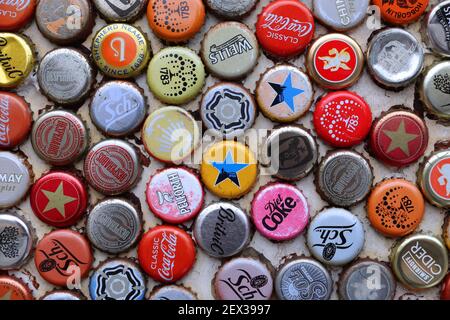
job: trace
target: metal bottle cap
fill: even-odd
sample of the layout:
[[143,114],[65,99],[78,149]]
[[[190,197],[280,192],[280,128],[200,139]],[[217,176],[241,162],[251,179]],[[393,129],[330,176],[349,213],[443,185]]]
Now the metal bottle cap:
[[95,82],[95,72],[87,57],[80,50],[65,48],[61,48],[48,52],[40,62],[37,77],[40,88],[45,96],[56,103],[62,105],[71,105],[83,102],[89,94],[92,87]]
[[365,19],[370,0],[349,0],[345,1],[337,0],[313,0],[313,6],[314,14],[322,23],[331,28],[338,31],[345,31],[357,27]]
[[230,203],[222,202],[218,202],[210,205],[201,212],[197,218],[194,229],[194,237],[198,245],[209,255],[213,257],[222,258],[233,256],[243,250],[250,240],[250,221],[246,213],[238,207]]
[[433,287],[439,284],[444,278],[448,270],[448,253],[446,248],[442,241],[433,236],[417,234],[408,237],[399,242],[391,251],[391,264],[394,272],[399,281],[409,288],[416,289],[424,289]]
[[325,267],[315,260],[308,258],[298,258],[287,263],[278,271],[275,282],[275,289],[278,297],[282,300],[328,300],[332,293],[333,282],[330,273]]
[[450,56],[450,1],[441,1],[441,3],[435,5],[428,15],[427,24],[427,32],[428,40],[431,46],[432,50],[442,55],[446,56]]
[[316,174],[316,185],[320,194],[327,202],[340,207],[349,207],[364,200],[371,190],[374,178],[371,166],[368,161],[361,155],[352,151],[335,151],[328,154],[322,161]]
[[17,155],[10,152],[0,152],[0,208],[2,209],[11,207],[18,203],[26,194],[32,182],[30,170],[26,161]]
[[369,259],[360,259],[344,270],[339,279],[339,294],[342,300],[392,300],[394,297],[396,289],[396,282],[391,270],[386,263],[384,263]]
[[138,265],[129,259],[117,258],[107,260],[95,269],[90,277],[89,286],[90,295],[92,300],[144,300],[146,289],[146,280]]
[[136,85],[130,82],[120,81],[112,81],[104,84],[97,89],[91,101],[90,108],[90,115],[93,122],[99,130],[107,135],[115,137],[123,136],[134,132],[140,127],[146,116],[147,108],[146,99],[144,95],[143,90]]
[[192,292],[185,288],[180,286],[174,285],[168,285],[159,288],[152,293],[149,298],[149,300],[197,300],[197,298]]
[[206,0],[205,3],[210,11],[211,11],[218,16],[225,19],[230,20],[237,20],[241,18],[251,12],[251,11],[255,6],[258,0]]
[[0,301],[5,300],[34,300],[33,295],[31,290],[28,285],[21,280],[15,277],[6,275],[0,275]]
[[421,73],[424,63],[424,51],[419,41],[409,32],[399,28],[390,28],[382,31],[377,34],[370,40],[367,53],[368,69],[375,81],[385,87],[394,89],[405,87],[416,79]]
[[67,290],[55,290],[48,293],[40,299],[43,300],[58,301],[62,301],[66,300],[71,301],[83,300],[84,298],[81,294]]
[[29,223],[23,219],[13,214],[7,212],[0,215],[0,270],[7,270],[18,269],[27,262],[33,246],[33,232]]
[[225,136],[226,139],[232,139],[235,137],[242,136],[246,130],[252,127],[255,121],[257,111],[255,100],[249,91],[242,86],[234,83],[223,82],[213,86],[203,96],[200,107],[201,115],[203,122],[208,130],[219,136]]
[[102,251],[113,254],[117,254],[126,251],[137,243],[142,231],[142,214],[134,205],[127,201],[122,199],[108,199],[100,202],[92,208],[88,216],[86,226],[86,233],[91,242],[94,246]]
[[299,127],[293,126],[285,126],[274,130],[268,138],[264,147],[262,158],[265,165],[270,166],[271,173],[280,179],[292,181],[301,179],[310,173],[316,164],[318,159],[318,149],[316,140],[309,132]]
[[[445,120],[450,120],[450,102],[449,104],[450,96],[450,62],[442,62],[433,66],[426,74],[422,83],[421,97],[426,106],[428,111]],[[449,2],[449,11],[450,9],[450,0]]]
[[27,138],[31,129],[33,118],[31,109],[29,103],[22,97],[14,93],[4,91],[0,93],[0,150],[10,150],[23,143]]
[[97,10],[103,18],[109,22],[133,22],[142,15],[147,5],[148,0],[130,0],[126,1],[120,0],[93,0]]
[[443,227],[443,238],[446,245],[449,251],[450,251],[450,215],[447,215],[447,217],[445,219]]
[[46,113],[39,117],[34,124],[32,129],[31,138],[33,149],[40,158],[55,166],[62,166],[70,164],[78,160],[85,152],[88,146],[89,141],[89,137],[87,129],[83,121],[78,116],[71,112],[63,110],[54,110]]

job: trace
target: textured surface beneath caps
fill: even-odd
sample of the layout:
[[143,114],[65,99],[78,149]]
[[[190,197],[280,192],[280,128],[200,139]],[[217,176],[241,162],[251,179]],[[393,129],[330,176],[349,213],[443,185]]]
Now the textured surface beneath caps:
[[[364,97],[371,106],[375,117],[392,105],[403,104],[412,109],[414,100],[414,86],[410,86],[400,93],[388,92],[376,86],[365,71],[360,81],[349,89]],[[216,269],[220,265],[220,261],[209,257],[199,250],[194,270],[179,282],[192,289],[203,299],[212,299],[210,283]],[[306,246],[304,234],[289,243],[274,244],[256,233],[249,245],[263,254],[276,268],[284,256],[295,253],[299,254],[310,255]],[[371,228],[365,215],[364,204],[360,204],[351,211],[358,216],[364,224],[367,232],[365,246],[360,255],[384,260],[388,259],[389,250],[393,242],[377,233]],[[145,221],[145,231],[161,222],[149,212],[144,196],[146,184],[149,178],[162,164],[152,159],[152,165],[144,171],[140,183],[132,190],[140,199],[143,208]],[[23,95],[31,102],[35,120],[39,110],[49,103],[38,91],[37,80],[31,76],[19,89],[19,94]],[[441,236],[441,228],[444,216],[439,210],[427,204],[424,221],[419,225],[419,230]],[[327,204],[321,200],[314,187],[313,176],[310,175],[296,184],[303,191],[311,206],[313,216]],[[378,161],[370,158],[377,181],[390,176],[400,176],[415,181],[415,173],[418,167],[417,163],[412,166],[397,172],[381,165]],[[27,280],[31,273],[41,285],[34,295],[39,298],[52,287],[39,276],[32,261],[20,271],[13,273]],[[435,142],[450,136],[450,127],[444,127],[431,120],[425,119],[431,131],[431,140],[426,153],[431,153]],[[40,58],[53,47],[39,32],[34,22],[24,33],[32,37],[37,46]],[[256,82],[265,69],[275,64],[262,55],[256,68],[244,81],[244,85],[253,91]],[[29,140],[20,148],[28,155],[38,177],[50,168],[40,160],[33,151]],[[31,220],[40,238],[51,229],[33,216],[28,199],[20,207]],[[347,33],[359,42],[364,50],[371,31],[365,24]],[[219,21],[209,13],[207,23],[196,37],[187,45],[198,52],[203,35],[210,27]],[[88,102],[80,110],[81,117],[88,122],[93,143],[104,139],[91,122],[89,117]],[[260,186],[266,184],[270,181],[269,177],[261,176],[253,191],[240,201],[240,205],[249,213],[251,199]],[[150,38],[154,53],[164,47],[149,29],[146,19],[142,18],[135,24],[142,27]],[[150,110],[154,111],[164,105],[151,96],[147,86],[144,74],[137,79],[138,84],[144,88],[149,99]],[[252,14],[243,21],[254,31],[257,15],[270,0],[261,0]],[[272,128],[274,124],[259,114],[255,128]],[[438,299],[438,287],[418,294],[429,299]],[[420,22],[407,27],[417,37],[423,40],[420,33]],[[310,112],[306,117],[297,122],[312,129],[312,118]],[[107,256],[96,250],[94,268]],[[199,98],[185,106],[189,111],[198,110]],[[218,80],[209,75],[204,91]],[[289,61],[297,65],[303,66],[304,56]],[[341,268],[332,268],[333,279],[337,281]],[[83,294],[88,295],[88,280],[83,280],[82,285]],[[102,196],[91,190],[91,204]],[[324,155],[329,148],[320,142],[320,156]],[[106,23],[102,20],[97,18],[94,32]],[[324,27],[317,27],[316,36],[328,33]],[[408,292],[402,286],[398,287],[396,297]],[[206,200],[207,204],[216,199],[208,192]],[[135,256],[137,250],[133,250],[120,256]],[[150,292],[156,283],[149,279],[148,286]],[[355,149],[368,156],[362,145]],[[92,39],[92,34],[83,45],[89,47]],[[337,299],[336,285],[331,299]],[[83,161],[79,161],[75,166],[81,170]],[[316,97],[324,93],[316,87]],[[80,228],[84,226],[85,219],[78,224]],[[311,0],[306,0],[306,4],[311,7]],[[433,60],[428,56],[427,65]],[[191,222],[185,225],[190,228]],[[430,1],[435,4],[437,0]]]

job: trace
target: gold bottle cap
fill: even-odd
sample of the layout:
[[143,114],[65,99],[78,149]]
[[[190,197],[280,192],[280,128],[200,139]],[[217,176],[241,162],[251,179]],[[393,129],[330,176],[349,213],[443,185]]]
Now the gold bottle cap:
[[0,88],[13,88],[18,86],[30,73],[34,67],[35,59],[32,47],[26,38],[14,33],[0,33]]
[[442,281],[446,274],[448,269],[448,253],[446,248],[442,241],[435,237],[422,234],[417,234],[408,237],[399,242],[391,251],[391,264],[394,272],[399,281],[409,288],[419,290],[433,287],[437,285]]

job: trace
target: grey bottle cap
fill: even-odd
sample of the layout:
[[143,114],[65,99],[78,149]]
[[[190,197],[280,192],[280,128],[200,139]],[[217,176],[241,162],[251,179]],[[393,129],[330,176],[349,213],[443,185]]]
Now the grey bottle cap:
[[270,166],[270,170],[277,178],[290,181],[298,180],[306,176],[312,171],[318,160],[318,149],[316,140],[307,130],[294,126],[285,126],[274,130],[268,138],[263,149],[262,160],[265,165]]
[[93,122],[99,130],[109,136],[118,137],[126,135],[135,132],[140,127],[146,116],[147,109],[146,100],[142,90],[136,85],[130,82],[120,81],[112,81],[104,84],[96,90],[90,105],[90,115]]
[[442,55],[446,56],[450,56],[450,1],[443,1],[436,5],[430,12],[428,16],[427,23],[427,32],[428,40],[430,44],[432,50]]
[[[422,84],[421,97],[426,106],[428,111],[445,120],[450,120],[450,62],[446,61],[435,65],[427,72]],[[450,4],[449,9],[450,11]]]
[[157,289],[150,295],[149,300],[197,300],[197,297],[191,292],[187,289],[183,287],[174,285],[168,285]]
[[223,18],[231,20],[240,18],[249,13],[253,9],[256,4],[258,0],[206,0],[206,4],[211,11],[215,14]]
[[9,208],[15,205],[24,198],[30,186],[31,182],[30,170],[26,161],[14,153],[0,151],[0,209]]
[[396,287],[396,282],[393,274],[387,264],[368,259],[363,259],[356,262],[343,271],[340,277],[339,284],[339,294],[342,300],[391,300],[394,298]]
[[238,207],[232,204],[224,202],[219,202],[209,206],[202,211],[197,218],[194,229],[194,236],[198,245],[209,255],[214,257],[221,258],[233,256],[243,250],[248,243],[250,238],[250,221],[246,213]]
[[393,89],[405,87],[416,79],[422,71],[424,62],[424,51],[419,41],[409,32],[399,28],[388,28],[376,34],[371,40],[368,47],[367,56],[369,72],[376,81],[381,85]]
[[369,0],[313,0],[313,8],[315,16],[324,24],[333,29],[339,31],[343,31],[351,29],[359,25],[365,18],[369,4]]
[[333,284],[331,276],[328,270],[318,262],[309,258],[298,258],[287,263],[278,271],[275,283],[276,292],[278,297],[283,300],[328,300],[332,293]]
[[26,263],[33,247],[33,232],[29,223],[23,219],[13,214],[6,213],[0,215],[0,270],[11,270],[18,269]]
[[126,251],[136,244],[142,230],[142,222],[141,214],[134,205],[127,201],[122,199],[109,199],[100,202],[92,208],[88,216],[86,226],[87,235],[93,245],[102,251],[114,254],[120,253]]
[[216,85],[208,89],[202,99],[200,108],[202,120],[206,127],[218,136],[223,136],[227,139],[231,139],[235,137],[242,136],[246,130],[252,127],[255,121],[256,115],[256,104],[252,95],[243,86],[232,83],[223,82]]
[[37,77],[40,88],[45,96],[56,103],[63,105],[72,105],[82,102],[88,95],[95,81],[95,72],[86,56],[80,50],[65,48],[61,48],[48,52],[40,62]]
[[104,19],[110,22],[132,22],[136,20],[144,11],[147,5],[148,0],[93,0],[94,3],[98,11]]
[[72,292],[68,290],[55,290],[45,295],[41,300],[71,300],[75,301],[78,300],[82,300],[82,296],[80,294]]
[[317,171],[316,178],[317,186],[322,197],[331,204],[341,207],[349,207],[364,200],[371,190],[374,178],[371,166],[365,158],[356,152],[350,151],[334,151],[326,156],[322,161]]

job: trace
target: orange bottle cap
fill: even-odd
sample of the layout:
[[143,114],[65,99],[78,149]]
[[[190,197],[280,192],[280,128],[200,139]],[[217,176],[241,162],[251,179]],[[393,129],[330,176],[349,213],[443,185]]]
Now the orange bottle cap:
[[373,4],[379,7],[382,19],[391,24],[398,25],[408,24],[416,21],[423,15],[426,10],[430,0],[418,0],[414,1],[400,0],[395,1],[377,0],[373,0]]

